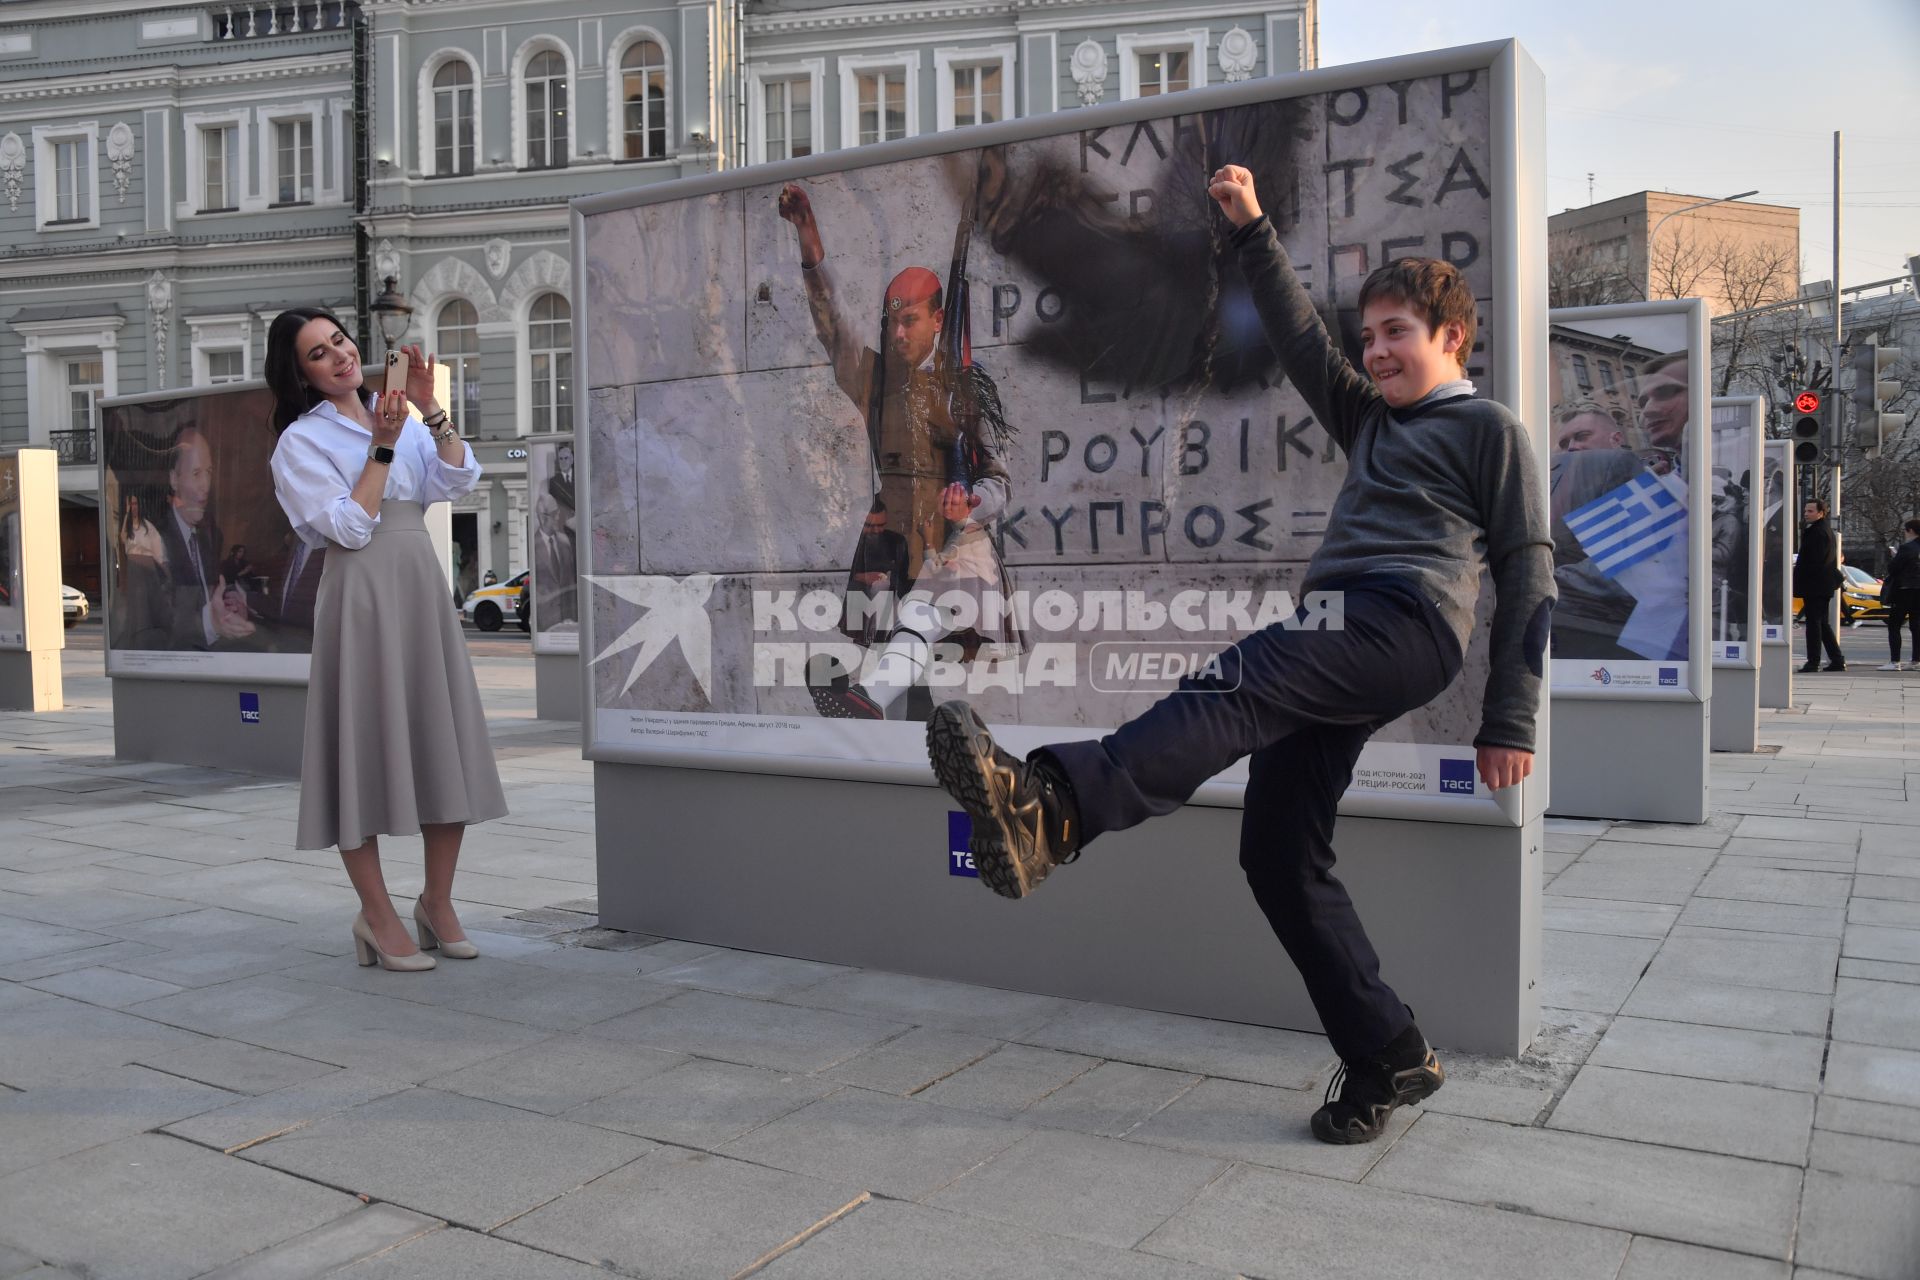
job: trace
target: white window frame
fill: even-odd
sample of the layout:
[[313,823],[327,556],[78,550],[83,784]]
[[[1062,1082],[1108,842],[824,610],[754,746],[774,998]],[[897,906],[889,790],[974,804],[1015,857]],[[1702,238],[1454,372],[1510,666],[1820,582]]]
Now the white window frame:
[[[633,164],[650,164],[673,159],[679,151],[679,136],[676,129],[674,58],[673,46],[657,29],[639,24],[622,31],[610,45],[605,71],[608,88],[608,156],[618,162]],[[643,40],[651,40],[662,49],[665,69],[665,151],[658,156],[628,158],[625,154],[624,75],[621,62],[630,47]]]
[[190,361],[192,385],[199,386],[212,385],[208,357],[211,352],[239,350],[242,354],[243,381],[255,378],[253,354],[253,317],[245,312],[189,316],[183,319],[189,331]]
[[529,143],[526,127],[527,67],[536,55],[549,50],[560,53],[567,69],[566,75],[568,99],[566,126],[568,165],[543,167],[565,169],[580,160],[577,137],[577,125],[579,113],[579,76],[575,57],[570,47],[561,39],[548,35],[536,35],[523,42],[515,53],[511,74],[511,136],[515,169],[528,169]]
[[[55,233],[96,229],[100,226],[100,175],[99,126],[96,120],[63,126],[36,126],[32,131],[33,140],[36,230]],[[89,161],[88,216],[84,219],[56,224],[58,209],[57,144],[80,142]]]
[[[482,108],[482,80],[480,64],[473,54],[459,48],[444,48],[433,53],[422,66],[417,85],[418,157],[417,171],[425,177],[477,175],[484,167],[484,112]],[[472,175],[440,174],[437,165],[435,102],[434,78],[445,65],[454,61],[465,62],[471,77],[473,154],[474,160]]]
[[59,361],[62,375],[60,379],[65,421],[62,429],[69,431],[78,429],[73,422],[73,397],[76,387],[71,377],[72,365],[81,361],[98,360],[101,366],[101,377],[96,394],[89,403],[87,427],[95,431],[99,428],[98,404],[108,395],[105,371],[105,361],[101,352],[78,352],[65,355]]
[[278,165],[277,125],[283,121],[307,121],[312,131],[314,206],[342,203],[345,197],[339,174],[340,150],[326,147],[329,104],[324,100],[310,100],[301,102],[269,105],[257,108],[257,121],[260,147],[258,169],[264,180],[258,197],[266,208],[305,207],[280,205],[277,200],[279,180]]
[[[249,185],[248,161],[253,152],[254,113],[243,107],[227,111],[182,113],[182,122],[185,133],[185,170],[188,198],[177,203],[176,212],[178,217],[220,216],[226,214],[263,212],[267,206],[264,195]],[[232,127],[238,130],[237,156],[239,172],[231,177],[238,188],[238,197],[231,206],[214,215],[201,207],[205,184],[205,160],[204,129]]]
[[58,423],[58,430],[67,430],[69,424],[64,369],[66,360],[97,354],[102,362],[104,396],[117,395],[117,336],[127,321],[121,315],[13,323],[11,327],[24,339],[29,445],[45,447],[50,444],[51,423]]
[[[536,302],[544,296],[555,295],[568,305],[569,313],[569,333],[573,333],[578,321],[577,309],[564,290],[553,286],[534,289],[517,309],[516,328],[520,352],[518,385],[524,390],[524,405],[520,420],[523,428],[519,434],[535,434],[534,419],[535,402],[532,363],[534,349],[531,339],[532,311]],[[573,430],[569,427],[549,430]],[[570,374],[569,381],[575,381],[574,375]]]
[[1013,43],[969,48],[935,49],[937,130],[944,132],[956,128],[956,103],[953,79],[953,71],[960,68],[998,66],[1002,76],[1000,121],[1016,118],[1015,85],[1016,47]]
[[752,65],[748,80],[749,102],[749,150],[751,163],[767,162],[765,127],[765,86],[767,81],[784,81],[805,78],[810,80],[811,107],[810,136],[811,154],[818,155],[825,151],[824,96],[825,58],[810,58],[792,62]]
[[1116,49],[1120,62],[1120,96],[1123,101],[1140,98],[1139,56],[1174,51],[1190,53],[1190,89],[1208,86],[1211,34],[1207,28],[1192,28],[1181,32],[1127,33],[1116,36]]
[[[473,328],[476,349],[470,353],[451,353],[455,359],[472,359],[478,367],[484,358],[480,348],[486,327],[482,303],[464,293],[449,292],[434,299],[425,314],[430,318],[424,335],[438,353],[441,349],[440,338],[444,311],[455,302],[463,302],[472,308],[475,316]],[[449,418],[463,438],[476,438],[474,424],[464,421],[463,376],[457,375],[449,366]],[[486,405],[483,394],[480,399],[483,418]],[[485,386],[484,379],[477,379],[483,393]],[[523,426],[517,433],[525,434]]]
[[893,53],[842,55],[838,60],[840,93],[841,147],[848,150],[859,145],[859,126],[858,79],[861,72],[901,70],[905,77],[905,138],[917,137],[921,131],[919,116],[919,78],[922,59],[920,50],[914,49]]

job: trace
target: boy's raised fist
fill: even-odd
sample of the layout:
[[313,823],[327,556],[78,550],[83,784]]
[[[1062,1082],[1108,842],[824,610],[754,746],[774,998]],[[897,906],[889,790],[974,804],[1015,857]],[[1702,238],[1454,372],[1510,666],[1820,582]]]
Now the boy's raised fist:
[[1261,211],[1255,196],[1253,175],[1248,169],[1237,165],[1225,165],[1215,172],[1209,182],[1208,193],[1218,203],[1226,217],[1237,227],[1243,227],[1260,218]]

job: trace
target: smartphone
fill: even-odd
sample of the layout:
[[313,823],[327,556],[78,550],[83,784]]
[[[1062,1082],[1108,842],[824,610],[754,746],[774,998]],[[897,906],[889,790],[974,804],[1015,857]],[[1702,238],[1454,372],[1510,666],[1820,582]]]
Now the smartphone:
[[403,350],[394,350],[387,353],[387,364],[386,377],[383,387],[383,392],[399,391],[404,393],[410,371],[409,355]]

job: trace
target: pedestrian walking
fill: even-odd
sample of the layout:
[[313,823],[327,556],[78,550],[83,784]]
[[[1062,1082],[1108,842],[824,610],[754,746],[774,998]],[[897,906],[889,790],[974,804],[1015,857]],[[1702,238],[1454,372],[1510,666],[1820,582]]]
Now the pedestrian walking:
[[1816,499],[1804,503],[1800,548],[1793,567],[1792,592],[1801,599],[1807,637],[1807,658],[1799,670],[1805,674],[1822,670],[1820,659],[1824,650],[1828,672],[1844,671],[1847,666],[1831,621],[1833,598],[1844,582],[1833,533],[1828,520],[1826,503]]
[[1908,539],[1894,553],[1886,576],[1882,582],[1882,599],[1888,610],[1887,623],[1891,660],[1878,669],[1885,671],[1904,670],[1901,658],[1901,633],[1904,625],[1910,633],[1909,666],[1920,670],[1920,519],[1910,519],[1903,526]]

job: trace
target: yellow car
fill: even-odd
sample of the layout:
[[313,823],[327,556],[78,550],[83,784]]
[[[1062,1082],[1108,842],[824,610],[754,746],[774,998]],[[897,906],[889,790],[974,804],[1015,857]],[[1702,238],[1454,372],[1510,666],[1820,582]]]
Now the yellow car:
[[[1889,612],[1881,597],[1881,582],[1857,567],[1850,565],[1841,565],[1845,580],[1841,590],[1841,612],[1843,625],[1866,620],[1884,620]],[[1794,617],[1797,622],[1802,617],[1803,603],[1797,594],[1793,600]]]
[[[463,601],[462,611],[478,629],[484,632],[492,632],[500,630],[507,615],[515,611],[522,583],[528,574],[524,571],[508,580],[478,588]],[[524,631],[528,627],[523,619],[521,626]]]

